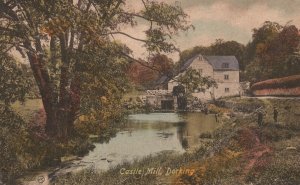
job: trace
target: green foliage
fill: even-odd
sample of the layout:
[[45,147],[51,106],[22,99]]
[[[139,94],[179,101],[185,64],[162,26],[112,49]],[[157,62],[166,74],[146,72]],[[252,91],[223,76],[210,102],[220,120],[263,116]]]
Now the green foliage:
[[178,108],[182,110],[186,109],[188,97],[192,94],[190,93],[199,92],[204,92],[208,89],[212,87],[217,87],[217,85],[216,81],[212,78],[208,76],[202,76],[201,72],[195,69],[189,68],[185,71],[185,72],[177,76],[175,80],[179,83],[179,85],[174,87],[173,90],[173,95],[177,96],[177,98]]
[[179,70],[181,65],[187,60],[198,54],[207,55],[235,55],[239,62],[241,71],[241,81],[247,80],[253,82],[261,81],[267,79],[299,74],[300,68],[300,59],[299,52],[300,38],[298,28],[294,25],[286,24],[288,25],[283,26],[275,22],[266,21],[261,27],[253,29],[252,41],[245,46],[235,41],[224,41],[218,38],[215,43],[211,44],[209,47],[197,46],[191,49],[186,50],[180,53],[180,60],[177,67]]
[[20,101],[24,101],[26,93],[29,91],[30,84],[30,80],[25,77],[24,74],[24,70],[21,65],[16,62],[13,58],[7,55],[0,55],[0,102],[3,102],[7,105],[19,100]]
[[[44,129],[35,123],[36,119],[32,118],[25,122],[24,118],[14,112],[13,109],[0,105],[0,149],[1,147],[0,156],[0,180],[5,184],[15,184],[18,177],[22,175],[27,171],[32,169],[46,165],[57,165],[60,161],[60,157],[67,155],[82,155],[89,151],[92,146],[86,137],[73,137],[67,142],[62,143],[54,139],[50,139],[45,136]],[[36,110],[30,110],[32,115]],[[23,109],[27,109],[26,105]]]
[[138,175],[123,175],[119,173],[122,168],[131,169],[144,169],[146,172],[148,168],[162,167],[165,173],[167,168],[176,169],[182,167],[188,163],[191,163],[202,159],[205,151],[205,147],[201,147],[194,153],[186,153],[182,155],[178,155],[175,153],[168,151],[162,152],[156,155],[151,155],[139,160],[135,160],[133,163],[125,162],[112,168],[106,172],[100,173],[93,169],[87,169],[75,174],[65,175],[58,178],[52,183],[58,185],[74,185],[97,184],[105,185],[110,184],[120,184],[121,181],[125,185],[142,185],[146,184],[153,185],[164,182],[167,179],[160,179],[165,177],[163,176],[158,176],[154,174],[144,175],[146,176],[141,177]]
[[151,22],[151,26],[146,32],[147,37],[147,41],[145,44],[146,48],[150,51],[160,52],[164,52],[169,53],[177,50],[174,44],[170,43],[170,38],[171,40],[173,34],[177,34],[180,31],[185,31],[193,27],[187,23],[186,19],[188,16],[179,5],[172,6],[162,2],[160,3],[153,1],[145,0],[147,1],[143,1],[144,5],[145,5],[145,9],[141,11],[141,16],[146,20]]
[[295,53],[295,54],[290,55],[286,57],[282,63],[284,64],[282,66],[278,66],[281,68],[278,71],[281,76],[284,76],[284,73],[287,73],[289,75],[295,75],[300,74],[299,72],[300,70],[300,55],[299,53]]
[[300,179],[298,174],[300,173],[299,165],[299,159],[296,154],[290,155],[292,154],[285,154],[285,156],[280,155],[282,156],[274,156],[275,159],[271,162],[269,166],[265,168],[259,173],[252,172],[253,176],[249,177],[249,181],[250,181],[258,185],[274,184],[283,185],[291,185],[298,184],[300,183]]
[[187,98],[188,94],[186,94],[186,92],[185,87],[181,84],[178,85],[173,87],[173,91],[172,92],[173,96],[176,96],[177,98],[177,105],[179,110],[185,110],[187,106]]
[[239,62],[239,66],[241,70],[244,70],[245,68],[246,63],[245,56],[245,51],[246,49],[244,45],[239,43],[235,41],[225,41],[221,39],[217,39],[215,43],[214,43],[210,46],[211,52],[210,56],[211,55],[231,56],[235,56]]
[[[80,71],[79,71],[81,79],[82,87],[80,99],[81,99],[80,112],[78,116],[83,125],[79,126],[83,130],[82,126],[89,123],[92,128],[88,129],[91,132],[96,133],[100,133],[100,129],[104,127],[112,120],[119,120],[123,115],[121,100],[123,95],[129,88],[125,70],[128,64],[128,61],[120,55],[113,55],[116,53],[121,53],[123,46],[117,43],[110,43],[101,46],[95,45],[88,46],[80,57],[81,57],[84,62],[80,63]],[[87,63],[84,61],[90,61]]]
[[[168,53],[177,50],[170,37],[175,34],[193,27],[186,21],[187,16],[179,5],[172,6],[162,2],[143,0],[144,8],[136,13],[127,9],[126,0],[107,0],[101,1],[97,0],[87,1],[43,0],[5,1],[1,0],[0,4],[1,10],[0,18],[2,22],[0,29],[1,51],[6,52],[14,48],[21,53],[24,58],[28,58],[34,76],[40,91],[47,117],[46,131],[50,135],[58,135],[62,137],[72,132],[74,120],[81,114],[103,122],[113,117],[119,117],[115,114],[120,108],[119,100],[126,89],[126,79],[123,74],[126,62],[138,60],[132,58],[130,49],[123,44],[117,44],[114,35],[122,35],[143,43],[152,55],[162,52]],[[145,31],[145,39],[138,38],[122,31],[125,25],[136,26],[141,19],[149,23],[149,27]]]
[[127,73],[130,79],[134,84],[144,88],[145,89],[153,89],[158,85],[157,82],[162,76],[166,76],[170,79],[173,75],[174,71],[174,64],[172,60],[165,55],[159,54],[149,57],[149,61],[147,62],[144,61],[134,62],[130,64],[127,70]]
[[29,138],[28,134],[26,130],[26,125],[22,118],[17,115],[12,111],[0,105],[0,149],[1,147],[0,158],[1,158],[0,163],[1,168],[0,168],[4,183],[12,183],[15,176],[22,174],[24,169],[27,169],[29,166],[34,165],[30,159],[28,155],[29,151],[26,150],[29,144]]
[[177,85],[179,86],[174,86],[172,92],[173,96],[179,96],[181,94],[185,94],[185,87],[182,85]]
[[188,93],[191,93],[195,91],[206,92],[204,91],[212,87],[217,87],[217,84],[215,80],[210,77],[206,76],[202,76],[201,72],[197,70],[190,68],[186,70],[184,74],[180,74],[176,80],[181,84],[184,85]]
[[246,70],[244,75],[247,79],[255,82],[265,80],[271,78],[275,78],[298,74],[299,74],[300,65],[299,54],[298,55],[299,49],[300,38],[297,27],[293,25],[288,25],[282,26],[275,22],[266,21],[262,27],[253,30],[253,40],[247,46],[247,52],[245,57],[247,58],[249,64],[246,68]]

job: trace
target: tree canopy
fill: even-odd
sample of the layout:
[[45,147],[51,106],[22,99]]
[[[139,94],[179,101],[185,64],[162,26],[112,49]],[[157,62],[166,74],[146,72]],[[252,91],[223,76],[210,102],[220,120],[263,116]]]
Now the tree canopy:
[[[82,113],[87,114],[87,111],[96,112],[106,110],[105,101],[111,98],[119,98],[116,92],[124,92],[124,62],[139,61],[131,57],[131,50],[124,44],[119,43],[114,39],[114,35],[121,35],[144,43],[144,47],[152,54],[163,52],[167,53],[178,50],[171,41],[171,36],[192,27],[187,20],[187,15],[179,5],[169,5],[165,3],[147,0],[140,1],[143,5],[143,9],[138,11],[132,11],[127,8],[127,0],[80,0],[76,1],[70,0],[0,0],[0,30],[1,56],[13,49],[19,52],[29,62],[40,92],[47,117],[46,130],[49,135],[61,137],[65,137],[72,132],[74,120]],[[149,24],[145,34],[145,39],[136,37],[123,31],[125,25],[135,26],[139,24],[141,19]],[[99,101],[91,101],[97,97]]]
[[21,64],[15,61],[11,56],[7,55],[0,55],[0,103],[2,102],[7,106],[12,103],[18,100],[22,102],[24,102],[26,93],[28,92],[31,85],[32,85],[30,79],[26,78],[24,66]]
[[299,74],[300,68],[300,58],[299,51],[300,41],[300,37],[298,28],[294,25],[288,25],[283,26],[275,22],[266,21],[260,28],[253,29],[253,40],[247,46],[246,54],[245,58],[247,58],[249,64],[246,69],[246,75],[250,81],[259,81],[274,78],[282,77],[292,75]]
[[232,55],[236,57],[239,62],[241,71],[241,81],[245,80],[253,82],[261,81],[267,79],[299,74],[300,68],[300,37],[299,30],[296,26],[289,23],[283,26],[276,22],[266,21],[259,27],[253,29],[252,40],[245,46],[235,41],[225,41],[221,39],[217,39],[216,42],[207,47],[201,46],[197,46],[186,50],[180,53],[180,59],[178,65],[177,63],[178,68],[187,60],[198,54],[207,55]]
[[204,92],[208,89],[212,87],[217,87],[217,83],[216,82],[212,77],[206,76],[202,76],[202,73],[196,69],[188,68],[185,72],[179,75],[176,79],[178,83],[184,86],[185,86],[186,90],[188,93],[192,93],[196,91],[200,92]]
[[127,72],[130,79],[135,85],[140,86],[145,89],[151,89],[155,88],[157,80],[163,76],[167,76],[171,78],[173,75],[174,68],[174,64],[172,60],[165,55],[161,54],[157,54],[151,57],[150,57],[148,62],[146,61],[141,60],[140,62],[131,63],[128,68]]

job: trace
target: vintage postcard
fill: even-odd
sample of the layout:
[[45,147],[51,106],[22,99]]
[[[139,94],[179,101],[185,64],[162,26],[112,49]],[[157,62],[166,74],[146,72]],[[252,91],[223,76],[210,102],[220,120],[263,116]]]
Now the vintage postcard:
[[300,179],[300,1],[294,0],[0,0],[0,185],[268,185],[300,185]]

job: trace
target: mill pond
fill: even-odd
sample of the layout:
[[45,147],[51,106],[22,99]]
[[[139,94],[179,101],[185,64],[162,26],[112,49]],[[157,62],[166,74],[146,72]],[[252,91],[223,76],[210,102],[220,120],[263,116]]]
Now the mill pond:
[[100,171],[105,171],[112,167],[125,162],[131,162],[136,159],[140,159],[147,156],[156,154],[165,151],[170,151],[180,153],[192,151],[201,145],[201,141],[200,134],[215,130],[220,125],[216,121],[214,115],[207,115],[200,113],[153,113],[149,114],[135,114],[129,115],[127,120],[122,123],[122,129],[116,135],[108,141],[103,143],[98,142],[94,142],[95,148],[82,158],[77,158],[69,163],[55,169],[31,174],[23,180],[24,184],[31,184],[30,181],[34,184],[37,178],[44,178],[44,182],[40,184],[48,184],[49,179],[71,172],[75,172],[87,168],[94,168]]

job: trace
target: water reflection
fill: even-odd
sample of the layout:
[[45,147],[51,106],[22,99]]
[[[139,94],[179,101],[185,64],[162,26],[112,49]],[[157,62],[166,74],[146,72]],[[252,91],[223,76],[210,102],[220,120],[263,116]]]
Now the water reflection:
[[201,144],[201,140],[199,137],[201,133],[210,132],[216,129],[218,126],[213,115],[205,115],[201,113],[186,113],[180,115],[184,121],[185,122],[180,122],[178,125],[177,135],[180,142],[182,146],[185,150],[190,149],[195,149]]
[[96,148],[81,160],[86,163],[94,163],[95,167],[99,169],[106,170],[110,167],[118,164],[124,161],[131,161],[136,158],[140,158],[163,151],[173,151],[181,153],[185,152],[188,149],[196,148],[200,143],[199,135],[204,132],[211,131],[217,127],[217,125],[213,116],[205,115],[198,113],[188,113],[184,114],[168,113],[155,113],[151,114],[142,114],[130,115],[127,121],[124,122],[121,131],[117,133],[115,137],[110,139],[107,143],[95,143]]

